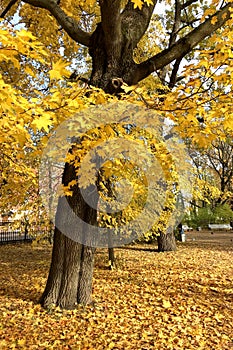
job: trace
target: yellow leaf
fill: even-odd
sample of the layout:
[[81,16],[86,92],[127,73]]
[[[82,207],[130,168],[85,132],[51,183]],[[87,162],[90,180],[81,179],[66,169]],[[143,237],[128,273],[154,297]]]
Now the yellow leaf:
[[112,342],[108,345],[108,349],[113,349],[115,346],[114,342]]
[[49,116],[44,115],[43,117],[40,117],[36,119],[32,122],[32,125],[37,126],[35,127],[39,130],[42,130],[42,127],[47,133],[49,130],[49,126],[51,125],[51,121]]
[[70,72],[65,68],[70,64],[66,62],[65,62],[61,59],[54,63],[52,65],[52,70],[50,70],[49,75],[50,75],[50,79],[60,79],[64,77],[68,77],[70,76]]
[[25,68],[25,72],[33,77],[37,76],[36,75],[30,67],[26,66]]
[[215,15],[211,20],[211,24],[215,25],[218,21],[217,17]]
[[26,344],[26,339],[19,339],[18,341],[18,345],[23,346]]
[[144,1],[148,6],[153,5],[153,1],[151,0],[144,0]]
[[137,7],[141,10],[143,5],[143,1],[139,0],[131,0],[134,4],[134,8],[138,8]]
[[135,90],[136,86],[135,85],[133,86],[128,86],[128,85],[124,83],[125,84],[122,84],[121,88],[127,93],[133,90]]
[[169,300],[163,300],[163,304],[162,302],[164,308],[170,308],[172,306]]
[[17,37],[21,37],[26,38],[33,40],[37,39],[36,38],[32,33],[24,29],[21,29],[21,30],[17,32]]

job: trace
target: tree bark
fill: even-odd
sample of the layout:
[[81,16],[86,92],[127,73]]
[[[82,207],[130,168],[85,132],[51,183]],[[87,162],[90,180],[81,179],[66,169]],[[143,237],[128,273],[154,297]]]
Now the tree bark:
[[[50,270],[45,289],[41,299],[41,303],[44,307],[48,308],[52,306],[58,306],[65,309],[71,309],[75,308],[77,304],[87,304],[91,303],[91,297],[92,281],[94,258],[95,248],[93,247],[94,243],[89,236],[85,225],[80,225],[77,228],[74,220],[76,215],[83,221],[91,225],[97,225],[97,207],[98,199],[95,195],[91,197],[91,206],[85,201],[78,185],[72,187],[73,195],[68,197],[60,197],[59,200],[56,214],[54,240]],[[73,180],[77,177],[74,165],[66,164],[63,175],[63,183],[66,187],[69,182]],[[85,190],[85,198],[89,195],[89,200],[93,190],[93,185]]]
[[94,256],[95,248],[85,246],[68,238],[56,228],[54,236],[54,242],[52,256],[51,265],[46,287],[41,299],[41,303],[45,308],[49,308],[52,306],[58,306],[65,309],[73,309],[79,304],[83,304],[85,305],[91,303],[91,298],[92,280]]
[[157,239],[158,245],[158,250],[159,252],[172,251],[176,251],[176,244],[175,237],[173,231],[169,232],[165,233],[167,234],[161,233],[160,234]]

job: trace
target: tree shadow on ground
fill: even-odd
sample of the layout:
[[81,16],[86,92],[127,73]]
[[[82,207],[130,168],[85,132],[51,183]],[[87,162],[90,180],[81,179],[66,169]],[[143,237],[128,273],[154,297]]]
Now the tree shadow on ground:
[[133,250],[137,251],[152,252],[158,252],[158,248],[157,247],[153,247],[137,246],[122,246],[124,247],[120,247],[117,249]]

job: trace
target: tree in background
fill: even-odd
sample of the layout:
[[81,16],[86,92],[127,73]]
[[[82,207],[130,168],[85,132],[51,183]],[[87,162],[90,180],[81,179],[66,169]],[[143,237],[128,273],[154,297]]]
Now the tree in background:
[[[233,144],[232,137],[226,135],[226,140],[217,140],[213,142],[211,147],[205,152],[210,167],[213,171],[216,181],[221,192],[224,194],[227,192],[233,192]],[[220,204],[223,200],[219,197],[218,201]]]
[[[219,204],[227,203],[231,204],[232,193],[233,169],[233,163],[232,159],[233,154],[232,141],[232,137],[226,134],[226,140],[218,139],[214,140],[207,148],[199,148],[195,147],[189,148],[189,153],[194,165],[196,169],[197,180],[205,193],[203,197],[207,200],[214,192],[214,186],[215,188],[215,193],[211,202],[212,208]],[[213,189],[211,190],[211,185]]]
[[218,223],[222,221],[225,223],[229,223],[232,219],[232,182],[233,178],[232,147],[232,137],[226,134],[226,140],[218,139],[214,140],[207,148],[202,148],[189,144],[189,153],[194,165],[193,180],[195,184],[194,186],[193,197],[191,204],[191,217],[186,217],[190,225],[195,227],[202,226],[206,226],[210,223]]
[[[169,7],[164,16],[157,17],[154,37],[158,52],[136,64],[134,58],[135,50],[149,27],[153,13],[156,9],[157,1],[148,0],[144,2],[140,0],[125,1],[115,0],[78,2],[73,1],[35,0],[2,2],[2,16],[12,15],[18,9],[20,21],[40,38],[50,50],[51,64],[50,79],[57,79],[68,74],[62,61],[55,58],[63,55],[73,64],[77,64],[77,58],[86,46],[91,58],[91,73],[86,82],[90,85],[103,90],[105,93],[119,97],[125,85],[134,86],[152,73],[156,73],[159,81],[155,93],[151,94],[142,89],[132,88],[124,99],[135,102],[139,99],[149,107],[156,109],[174,121],[177,130],[182,137],[191,137],[193,142],[205,146],[217,137],[225,138],[225,129],[232,133],[232,112],[228,105],[231,98],[232,63],[231,43],[232,33],[230,29],[232,3],[198,3],[194,1],[166,3]],[[58,305],[64,308],[75,307],[76,303],[88,304],[91,300],[91,292],[94,249],[74,242],[55,229],[52,262],[47,284],[42,300],[43,306]],[[50,93],[43,93],[43,108],[35,114],[33,124],[40,130],[49,131],[49,127],[58,123],[85,104],[105,102],[110,99],[100,90],[85,103],[80,94],[78,103],[70,102],[75,100],[74,94],[79,93],[78,79],[77,74],[72,74],[73,89],[63,90],[59,84],[55,84],[53,92],[49,81],[43,85],[43,90],[47,87]],[[93,209],[84,202],[77,184],[69,201],[76,213],[89,224],[96,225],[97,219],[96,210],[97,200],[93,197]],[[160,246],[163,251],[163,244],[167,250],[173,249],[173,235],[166,235],[160,232]],[[63,182],[66,186],[73,180],[74,174],[73,168],[67,164],[64,171]],[[219,109],[224,110],[223,130],[212,134],[220,120]],[[197,117],[201,120],[205,117],[205,129],[200,127]],[[187,65],[185,71],[180,75],[184,61]],[[32,65],[31,70],[39,72],[38,67]],[[37,90],[35,98],[38,99],[42,92]],[[60,220],[65,219],[65,214],[60,212]],[[58,121],[56,112],[60,111]],[[40,71],[40,80],[44,71]],[[216,88],[211,89],[214,83]]]

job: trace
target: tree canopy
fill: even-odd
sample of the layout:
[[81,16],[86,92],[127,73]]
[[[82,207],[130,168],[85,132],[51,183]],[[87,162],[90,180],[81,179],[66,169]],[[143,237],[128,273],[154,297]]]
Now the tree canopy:
[[[108,92],[117,92],[121,86],[122,98],[131,102],[140,101],[146,105],[159,111],[173,120],[180,135],[205,148],[216,139],[224,140],[226,133],[232,134],[232,57],[231,2],[223,4],[214,1],[210,4],[194,1],[167,3],[159,4],[155,1],[109,1],[63,2],[34,0],[32,1],[3,1],[1,5],[2,16],[14,24],[7,27],[4,22],[1,32],[2,110],[2,143],[4,159],[4,170],[2,176],[3,190],[10,195],[13,187],[7,167],[14,168],[14,172],[10,171],[14,184],[19,175],[22,182],[23,173],[31,177],[33,181],[26,181],[25,195],[35,181],[35,163],[41,148],[46,141],[48,131],[76,111],[94,103],[103,103],[111,98],[100,91],[92,92],[91,98],[83,98],[82,81],[86,81],[84,89],[90,89],[92,85],[103,88]],[[122,54],[122,49],[133,53],[120,68],[117,57]],[[58,84],[59,79],[69,78],[72,72],[77,69],[78,73],[73,73],[75,79],[68,83]],[[151,78],[138,86],[134,84],[154,72]],[[92,59],[92,66],[84,48],[87,48]],[[14,153],[8,146],[10,137]],[[159,10],[160,6],[165,6],[162,15]],[[12,21],[14,13],[17,13],[17,18]],[[25,29],[15,30],[16,25]],[[96,39],[99,34],[99,41],[96,46]],[[24,158],[30,156],[30,163]],[[68,85],[72,86],[72,92]],[[10,108],[13,103],[14,109]]]

